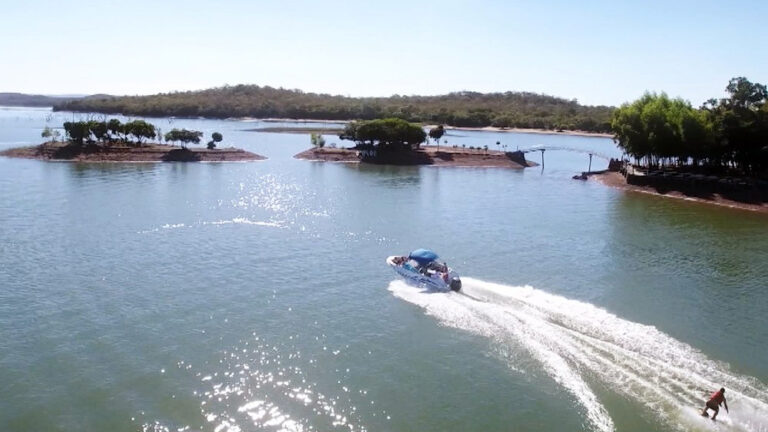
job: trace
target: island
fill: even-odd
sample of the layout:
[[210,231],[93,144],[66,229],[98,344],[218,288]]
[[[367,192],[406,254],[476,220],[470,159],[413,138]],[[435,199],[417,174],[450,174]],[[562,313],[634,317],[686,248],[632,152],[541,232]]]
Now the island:
[[[227,148],[218,148],[218,144],[224,139],[221,133],[214,132],[204,148],[189,148],[189,144],[199,144],[203,136],[203,132],[183,129],[174,129],[164,135],[153,124],[140,120],[135,120],[124,124],[115,118],[108,121],[64,122],[65,140],[57,141],[61,134],[58,130],[46,127],[40,135],[49,140],[39,145],[8,149],[0,152],[0,156],[35,159],[51,161],[100,162],[224,162],[265,160],[264,156],[233,147]],[[165,140],[166,144],[147,141],[152,139]]]
[[423,165],[469,167],[499,167],[520,169],[538,164],[527,160],[521,151],[509,152],[489,150],[487,146],[482,147],[448,146],[440,147],[439,142],[445,130],[442,125],[431,128],[428,135],[438,144],[432,147],[421,147],[427,139],[427,132],[419,125],[395,118],[349,122],[339,135],[339,139],[352,141],[356,144],[350,148],[325,147],[325,140],[320,134],[312,133],[311,140],[313,147],[294,156],[294,158],[319,161],[397,165]]

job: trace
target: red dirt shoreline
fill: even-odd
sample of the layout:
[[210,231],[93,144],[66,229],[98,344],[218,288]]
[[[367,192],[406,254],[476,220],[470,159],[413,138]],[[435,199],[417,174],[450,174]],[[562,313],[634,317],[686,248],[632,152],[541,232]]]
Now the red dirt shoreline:
[[[531,161],[526,161],[526,165],[512,159],[503,152],[490,150],[486,151],[448,148],[444,148],[439,151],[435,148],[429,147],[420,149],[406,155],[401,155],[396,159],[386,161],[381,164],[467,167],[496,167],[518,169],[539,165]],[[294,158],[315,161],[354,163],[361,163],[357,150],[341,148],[324,148],[318,149],[312,148],[294,156]]]
[[0,156],[41,160],[46,161],[56,161],[93,163],[126,162],[235,162],[264,160],[266,157],[237,148],[210,149],[184,149],[174,146],[158,144],[145,144],[141,147],[113,146],[106,147],[94,146],[88,146],[81,148],[70,146],[65,143],[56,143],[48,142],[37,146],[19,147],[0,151]]
[[662,193],[652,187],[644,186],[631,185],[627,183],[623,175],[617,172],[608,171],[601,173],[593,173],[588,177],[604,185],[626,191],[684,200],[719,206],[768,214],[768,203],[762,204],[755,204],[747,203],[726,199],[718,194],[714,194],[712,199],[708,199],[688,196],[680,192],[673,191]]

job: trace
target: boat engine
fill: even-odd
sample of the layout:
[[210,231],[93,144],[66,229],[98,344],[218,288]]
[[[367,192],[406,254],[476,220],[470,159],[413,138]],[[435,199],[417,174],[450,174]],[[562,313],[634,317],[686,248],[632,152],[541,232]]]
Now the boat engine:
[[462,285],[461,281],[459,277],[453,277],[451,280],[450,285],[450,289],[454,291],[458,291],[460,290]]

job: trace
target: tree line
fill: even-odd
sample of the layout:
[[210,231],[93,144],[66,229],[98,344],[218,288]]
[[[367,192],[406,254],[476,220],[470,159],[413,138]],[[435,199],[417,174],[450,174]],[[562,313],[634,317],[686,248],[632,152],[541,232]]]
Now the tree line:
[[[199,144],[204,134],[199,131],[175,128],[165,134],[152,124],[143,120],[135,120],[124,123],[114,118],[107,121],[99,121],[95,120],[64,122],[63,127],[67,139],[71,144],[79,146],[97,144],[108,146],[118,143],[126,144],[140,147],[145,141],[153,139],[164,140],[171,143],[179,143],[184,150],[190,144]],[[222,133],[214,132],[207,144],[207,149],[214,149],[223,139]],[[59,136],[59,132],[46,126],[41,134],[42,138],[50,138],[55,142]]]
[[699,108],[692,107],[690,103],[679,98],[673,99],[664,94],[647,93],[636,101],[624,104],[613,113],[611,124],[618,146],[638,162],[648,166],[656,166],[668,164],[685,165],[697,167],[702,166],[717,170],[736,169],[747,175],[768,175],[768,109],[766,85],[750,82],[747,78],[738,77],[730,80],[726,88],[728,98],[710,99]]
[[465,91],[436,96],[402,96],[358,98],[252,85],[236,85],[197,91],[167,93],[148,96],[99,96],[64,102],[54,106],[54,110],[147,116],[165,116],[222,118],[237,117],[342,120],[365,120],[397,118],[411,122],[448,125],[460,127],[483,127],[487,126],[609,132],[613,107],[580,105],[577,101],[526,92],[482,93]]

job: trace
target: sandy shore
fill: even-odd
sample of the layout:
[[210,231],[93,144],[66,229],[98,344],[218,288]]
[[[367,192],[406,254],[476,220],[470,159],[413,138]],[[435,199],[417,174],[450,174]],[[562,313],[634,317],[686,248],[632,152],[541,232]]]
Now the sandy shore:
[[760,204],[754,204],[736,201],[724,198],[718,194],[714,194],[711,199],[688,196],[680,192],[672,191],[661,193],[652,187],[631,185],[626,183],[625,178],[619,172],[602,172],[604,173],[591,174],[589,178],[608,186],[632,192],[643,193],[652,195],[684,200],[703,203],[738,209],[753,211],[768,214],[768,203]]
[[[558,131],[545,129],[525,128],[502,128],[489,126],[483,127],[465,127],[445,126],[445,129],[471,131],[500,132],[534,134],[557,135],[565,135],[591,137],[612,138],[614,134],[572,130],[568,130]],[[323,120],[301,119],[282,119],[278,118],[260,119],[244,118],[239,120],[250,121],[258,120],[264,122],[303,123],[316,123],[345,124],[355,120]],[[249,129],[249,131],[274,132],[289,132],[293,128],[279,127],[274,128]],[[297,127],[296,130],[306,130],[306,133],[317,132],[317,128],[305,128]],[[424,125],[425,128],[430,129],[438,125]]]
[[264,156],[234,148],[225,148],[212,150],[195,148],[185,150],[175,146],[156,144],[146,144],[141,147],[112,146],[108,147],[90,146],[79,148],[60,143],[52,143],[48,142],[37,146],[14,148],[0,152],[0,156],[51,161],[94,162],[225,162],[265,160]]
[[252,132],[277,133],[304,134],[312,134],[312,133],[324,135],[337,135],[343,132],[343,129],[333,128],[302,127],[301,127],[264,127],[260,128],[243,129],[243,131]]
[[[445,126],[445,130],[474,131],[509,133],[540,134],[545,135],[554,135],[577,136],[589,137],[612,138],[614,134],[572,130],[567,130],[559,131],[543,129],[523,128],[502,128],[489,126],[485,127],[463,127]],[[437,125],[426,125],[425,128],[431,128]]]
[[[517,161],[511,159],[503,152],[490,150],[486,152],[481,150],[456,149],[452,148],[438,150],[432,147],[422,148],[411,153],[400,154],[390,160],[386,160],[381,164],[406,165],[450,166],[457,167],[496,167],[518,169],[539,165],[531,161],[526,161],[528,165],[523,165]],[[295,158],[308,160],[356,163],[360,162],[357,150],[328,148],[316,149],[312,148],[294,156]]]

